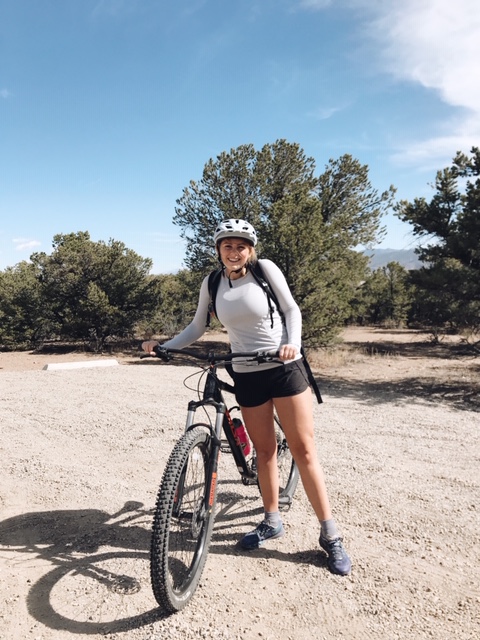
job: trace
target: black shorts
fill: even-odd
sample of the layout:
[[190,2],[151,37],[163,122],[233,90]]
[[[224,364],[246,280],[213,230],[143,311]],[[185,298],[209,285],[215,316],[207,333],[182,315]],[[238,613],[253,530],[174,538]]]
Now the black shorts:
[[261,405],[274,398],[293,396],[304,392],[309,385],[308,379],[303,360],[299,359],[292,362],[268,369],[246,373],[233,373],[235,384],[235,393],[238,404],[242,407],[253,407]]

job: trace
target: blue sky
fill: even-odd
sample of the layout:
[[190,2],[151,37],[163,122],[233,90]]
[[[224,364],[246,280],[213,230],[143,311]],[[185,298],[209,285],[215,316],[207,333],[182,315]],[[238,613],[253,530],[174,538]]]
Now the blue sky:
[[[298,143],[315,161],[319,175],[329,160],[348,153],[369,166],[372,185],[381,192],[394,183],[400,198],[431,197],[435,171],[449,165],[456,151],[480,145],[480,9],[477,0],[163,0],[0,0],[0,270],[29,258],[33,251],[50,252],[54,234],[88,231],[93,240],[119,240],[144,257],[153,258],[155,274],[180,269],[185,251],[173,221],[175,203],[191,180],[200,180],[205,162],[223,152],[250,142],[258,149],[281,138]],[[381,246],[399,249],[412,247],[410,228],[389,215],[387,237]]]

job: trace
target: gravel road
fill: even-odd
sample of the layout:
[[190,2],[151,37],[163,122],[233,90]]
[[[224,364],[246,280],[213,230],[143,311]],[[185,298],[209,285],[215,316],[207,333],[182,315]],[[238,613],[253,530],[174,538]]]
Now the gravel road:
[[210,553],[199,591],[183,612],[163,619],[157,612],[150,586],[148,554],[151,512],[166,460],[183,427],[186,404],[193,394],[181,384],[195,369],[149,361],[124,361],[119,366],[58,371],[2,371],[0,375],[2,485],[0,491],[0,639],[64,640],[69,639],[161,640],[189,638],[262,639],[441,640],[472,640],[480,637],[479,536],[479,412],[388,391],[366,394],[354,386],[324,385],[324,404],[315,408],[319,454],[325,471],[335,514],[355,567],[347,579],[329,574],[324,554],[318,548],[318,526],[300,485],[293,508],[285,516],[286,536],[250,554],[237,549],[236,540],[258,522],[262,505],[255,487],[243,487],[228,455],[222,456],[217,518]]

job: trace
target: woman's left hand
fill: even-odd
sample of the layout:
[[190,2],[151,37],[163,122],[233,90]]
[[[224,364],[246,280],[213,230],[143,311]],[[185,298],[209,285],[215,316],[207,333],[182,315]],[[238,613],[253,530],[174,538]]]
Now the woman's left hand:
[[285,344],[280,347],[279,352],[279,359],[283,361],[289,360],[293,360],[295,358],[299,351],[297,346],[290,344]]

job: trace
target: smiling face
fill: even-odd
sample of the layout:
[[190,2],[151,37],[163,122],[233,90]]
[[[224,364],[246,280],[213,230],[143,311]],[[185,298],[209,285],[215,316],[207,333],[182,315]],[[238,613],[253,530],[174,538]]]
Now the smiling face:
[[246,240],[239,238],[227,238],[221,240],[218,247],[220,258],[226,269],[228,274],[236,272],[241,272],[247,263],[254,250],[251,244]]

